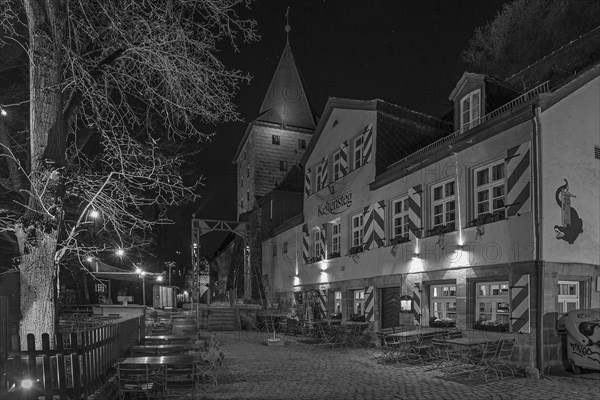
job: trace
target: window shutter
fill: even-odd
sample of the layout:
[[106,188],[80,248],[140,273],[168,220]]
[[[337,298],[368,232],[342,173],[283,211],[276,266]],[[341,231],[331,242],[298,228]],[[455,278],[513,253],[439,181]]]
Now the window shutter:
[[511,314],[510,319],[512,326],[512,331],[520,333],[531,333],[530,314],[530,276],[528,275],[515,275],[511,277],[510,293],[511,307]]
[[506,165],[506,174],[507,178],[506,189],[506,199],[507,217],[513,216],[522,213],[531,212],[531,170],[530,143],[529,141],[517,146],[513,147],[507,150]]
[[311,195],[311,168],[307,168],[306,170],[305,177],[305,194],[307,197]]
[[422,185],[418,185],[408,189],[409,205],[409,234],[416,238],[421,238],[422,234]]
[[365,322],[374,322],[374,311],[375,295],[374,286],[366,286],[365,289]]
[[368,124],[365,128],[363,135],[363,165],[371,161],[372,150],[373,140],[373,135],[372,124]]

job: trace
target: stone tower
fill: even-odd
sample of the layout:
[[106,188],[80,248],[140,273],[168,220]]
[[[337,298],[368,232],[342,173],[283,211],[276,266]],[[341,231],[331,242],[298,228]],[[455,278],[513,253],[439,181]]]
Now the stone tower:
[[[257,200],[273,189],[283,178],[292,166],[300,161],[316,126],[315,117],[309,104],[303,84],[288,41],[287,41],[267,92],[260,108],[258,117],[249,124],[236,152],[233,162],[237,167],[237,215],[239,220],[241,215],[253,210],[257,204]],[[286,29],[289,33],[289,25]]]

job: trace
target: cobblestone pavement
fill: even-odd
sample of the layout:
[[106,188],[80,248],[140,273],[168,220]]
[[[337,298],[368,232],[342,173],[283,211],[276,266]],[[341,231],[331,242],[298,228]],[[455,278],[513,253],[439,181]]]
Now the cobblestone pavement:
[[600,372],[586,373],[578,376],[567,373],[557,376],[550,376],[537,380],[525,378],[508,378],[486,382],[482,379],[476,382],[459,382],[442,379],[439,371],[428,371],[428,366],[413,366],[405,364],[381,364],[377,362],[378,349],[325,349],[315,344],[299,343],[295,337],[281,336],[286,346],[266,346],[265,339],[269,336],[244,332],[220,332],[216,334],[221,341],[221,351],[225,354],[224,367],[217,387],[203,384],[195,394],[187,398],[200,399],[401,399],[577,399],[600,399]]

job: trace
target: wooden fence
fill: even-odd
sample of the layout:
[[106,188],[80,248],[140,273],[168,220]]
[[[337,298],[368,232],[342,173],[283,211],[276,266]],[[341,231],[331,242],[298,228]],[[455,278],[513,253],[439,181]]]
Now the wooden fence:
[[27,335],[27,350],[21,350],[18,334],[12,337],[12,349],[6,358],[0,360],[0,385],[0,399],[36,399],[40,397],[47,399],[60,398],[61,400],[70,398],[77,399],[86,398],[106,383],[114,373],[114,367],[119,358],[123,357],[128,347],[138,342],[143,332],[144,322],[142,317],[135,317],[124,321],[82,331],[65,334],[57,333],[52,344],[48,334],[43,334],[41,340],[41,349],[36,349],[36,341],[33,334]]

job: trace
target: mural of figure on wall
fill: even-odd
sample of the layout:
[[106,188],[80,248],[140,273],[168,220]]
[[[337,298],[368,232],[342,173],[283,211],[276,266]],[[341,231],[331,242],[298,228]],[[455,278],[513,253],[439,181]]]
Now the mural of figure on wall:
[[554,230],[556,234],[556,238],[564,240],[572,245],[582,231],[583,223],[576,210],[571,205],[571,198],[576,198],[576,196],[570,193],[569,190],[568,181],[564,178],[565,184],[556,189],[555,198],[558,205],[561,209],[561,225],[555,225]]

